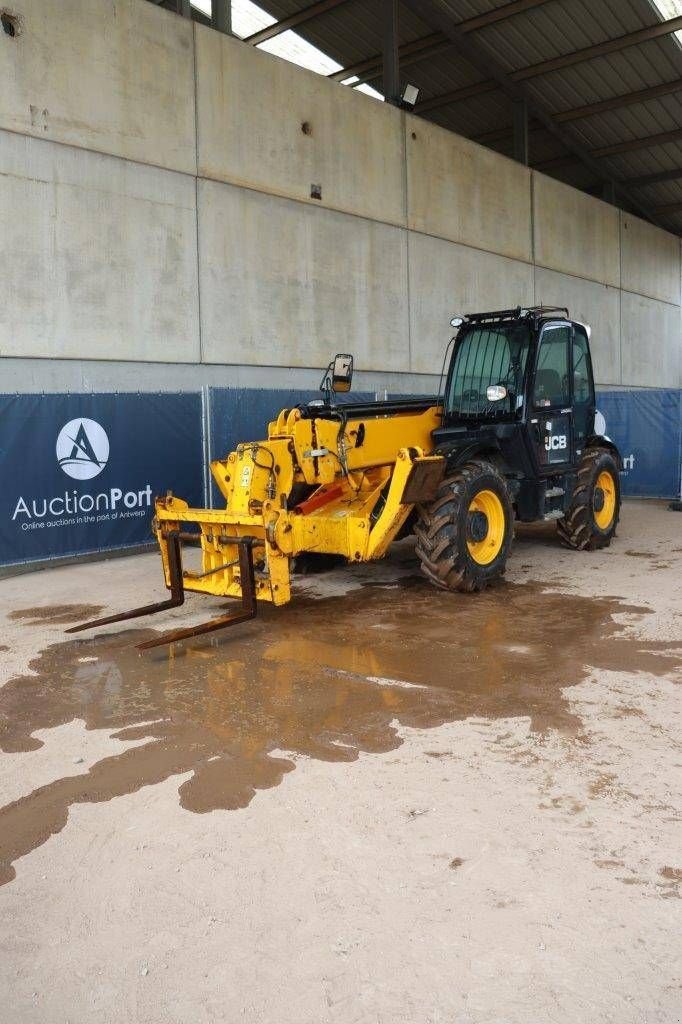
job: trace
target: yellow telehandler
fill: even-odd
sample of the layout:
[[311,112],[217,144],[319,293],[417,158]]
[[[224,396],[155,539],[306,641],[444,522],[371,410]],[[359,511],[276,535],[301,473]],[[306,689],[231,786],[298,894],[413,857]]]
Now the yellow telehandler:
[[[395,539],[410,531],[417,535],[416,552],[427,579],[448,590],[478,591],[503,574],[512,539],[515,516],[522,521],[556,520],[561,541],[576,549],[608,546],[616,530],[620,510],[619,454],[611,439],[594,434],[595,400],[588,327],[570,319],[567,309],[533,307],[474,314],[453,318],[452,352],[441,396],[355,404],[338,402],[337,395],[351,390],[353,356],[338,354],[325,372],[321,387],[325,399],[281,411],[264,440],[245,442],[210,468],[225,501],[224,509],[196,509],[170,494],[156,500],[153,528],[160,547],[168,600],[78,625],[67,633],[137,617],[182,604],[186,591],[241,599],[240,610],[193,627],[165,633],[138,646],[149,648],[219,629],[255,617],[258,600],[283,605],[291,599],[291,562],[301,555],[336,555],[357,563],[381,558]],[[182,543],[200,540],[201,571],[182,570]]]

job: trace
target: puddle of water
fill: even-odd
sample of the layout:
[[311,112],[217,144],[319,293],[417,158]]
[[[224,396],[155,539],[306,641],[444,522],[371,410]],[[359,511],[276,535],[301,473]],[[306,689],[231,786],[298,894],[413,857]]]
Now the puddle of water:
[[11,612],[7,617],[12,620],[26,620],[26,625],[34,625],[45,622],[49,622],[57,624],[69,624],[97,617],[104,610],[104,606],[87,604],[67,604],[63,605],[41,606],[33,608],[19,609]]
[[183,773],[194,773],[178,787],[181,806],[198,813],[247,806],[257,790],[276,786],[296,763],[275,750],[330,761],[354,761],[360,752],[385,752],[401,745],[395,725],[429,728],[471,716],[494,718],[528,716],[534,730],[558,729],[576,735],[582,727],[560,691],[584,679],[589,667],[664,674],[672,665],[674,644],[645,643],[626,637],[611,617],[615,613],[646,613],[612,598],[597,599],[544,593],[538,584],[502,585],[479,595],[441,594],[419,578],[405,577],[398,587],[366,586],[339,599],[300,599],[284,609],[264,608],[259,620],[231,631],[141,656],[132,645],[155,634],[151,629],[135,630],[52,645],[30,664],[34,674],[16,678],[0,689],[0,751],[33,751],[43,744],[31,734],[80,718],[89,729],[104,729],[118,738],[145,742],[97,762],[87,773],[61,778],[0,809],[0,884],[14,878],[12,863],[65,827],[70,805],[108,800]]

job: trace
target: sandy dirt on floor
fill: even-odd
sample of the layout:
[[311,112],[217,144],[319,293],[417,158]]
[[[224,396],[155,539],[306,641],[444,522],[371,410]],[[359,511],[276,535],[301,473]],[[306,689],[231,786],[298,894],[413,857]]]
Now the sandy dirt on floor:
[[157,599],[159,570],[155,554],[55,569],[0,581],[0,1020],[20,1024],[194,1024],[250,1021],[259,1024],[602,1024],[671,1024],[682,1016],[680,883],[682,875],[679,681],[682,677],[682,516],[659,503],[628,502],[613,546],[597,554],[565,551],[548,528],[520,528],[504,583],[482,595],[442,595],[420,581],[409,545],[400,545],[389,562],[300,579],[296,602],[231,632],[140,656],[131,642],[217,614],[216,602],[193,597],[182,609],[75,639],[62,631],[81,617]]

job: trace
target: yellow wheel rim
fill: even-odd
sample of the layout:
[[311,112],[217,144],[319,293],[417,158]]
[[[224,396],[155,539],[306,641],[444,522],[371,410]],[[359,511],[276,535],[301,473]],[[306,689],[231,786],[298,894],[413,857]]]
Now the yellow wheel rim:
[[503,546],[505,535],[505,517],[503,505],[496,493],[490,490],[482,490],[473,497],[468,509],[468,532],[467,547],[472,559],[480,565],[488,565],[497,557]]
[[[615,481],[612,475],[609,471],[604,470],[599,474],[595,486],[595,491],[601,491],[603,498],[603,504],[599,501],[596,504],[593,498],[593,509],[594,519],[600,530],[607,530],[611,525],[615,516],[616,502],[616,486]],[[596,506],[601,503],[601,509]]]

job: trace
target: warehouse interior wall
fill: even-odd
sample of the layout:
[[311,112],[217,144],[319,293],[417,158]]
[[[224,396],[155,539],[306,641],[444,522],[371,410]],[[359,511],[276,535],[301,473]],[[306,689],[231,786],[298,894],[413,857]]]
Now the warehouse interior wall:
[[410,392],[434,389],[454,313],[538,303],[568,305],[572,316],[592,324],[596,383],[607,388],[679,388],[681,383],[680,238],[428,122],[140,0],[14,0],[18,34],[0,36],[0,192],[3,301],[0,305],[0,369],[3,392],[190,389],[205,386],[276,388],[315,386],[331,354],[341,350],[355,353],[359,388]]

